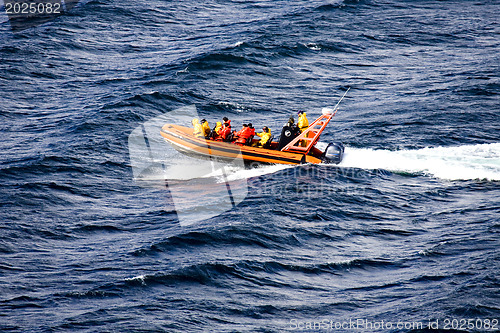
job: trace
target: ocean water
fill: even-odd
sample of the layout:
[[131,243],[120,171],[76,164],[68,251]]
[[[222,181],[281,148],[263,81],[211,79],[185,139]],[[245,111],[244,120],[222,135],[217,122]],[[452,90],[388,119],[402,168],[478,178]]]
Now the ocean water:
[[[500,2],[496,0],[422,0],[238,1],[234,0],[136,1],[92,0],[78,3],[72,10],[42,25],[14,32],[2,8],[0,16],[0,148],[0,330],[10,332],[208,332],[359,331],[363,332],[498,331],[500,315],[499,278],[500,272]],[[254,169],[196,161],[176,152],[158,136],[162,122],[175,110],[192,107],[212,125],[226,115],[237,125],[246,122],[270,127],[275,135],[290,115],[304,109],[312,122],[324,107],[333,107],[347,88],[351,88],[321,139],[323,144],[336,139],[347,146],[344,161],[339,165],[263,166]],[[189,125],[187,118],[177,117],[180,124]]]

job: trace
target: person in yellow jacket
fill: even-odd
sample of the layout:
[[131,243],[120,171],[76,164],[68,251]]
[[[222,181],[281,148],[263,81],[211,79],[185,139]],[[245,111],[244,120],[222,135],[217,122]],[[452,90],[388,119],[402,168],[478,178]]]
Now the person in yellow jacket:
[[271,130],[267,127],[263,127],[263,132],[259,133],[256,133],[256,136],[257,135],[261,138],[260,141],[252,145],[255,147],[262,147],[266,145],[270,139],[271,137]]
[[207,137],[210,135],[211,130],[209,125],[206,119],[202,119],[201,121],[202,131],[203,129],[203,134],[206,138]]
[[[298,111],[298,117],[299,115],[297,126],[299,128],[300,132],[301,133],[305,131],[309,126],[309,124],[308,120],[304,111]],[[300,143],[302,147],[306,147],[307,146],[307,142],[305,140],[301,140],[301,142]]]
[[216,124],[212,130],[211,129],[210,135],[211,139],[217,140],[220,136],[220,132],[222,128],[222,123],[220,122],[216,122]]
[[192,121],[193,129],[193,135],[195,135],[197,137],[204,137],[203,129],[201,124],[200,124],[198,119],[196,118],[195,117]]
[[214,129],[212,130],[218,135],[220,135],[219,131],[220,131],[222,127],[222,123],[220,122],[216,122],[216,125]]
[[309,127],[309,123],[305,112],[303,111],[299,111],[298,114],[299,118],[298,119],[298,124],[297,122],[298,128],[299,128],[301,133]]

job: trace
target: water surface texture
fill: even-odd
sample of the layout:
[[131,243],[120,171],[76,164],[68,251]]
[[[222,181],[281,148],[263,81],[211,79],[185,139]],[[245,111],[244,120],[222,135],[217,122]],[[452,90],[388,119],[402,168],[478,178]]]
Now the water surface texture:
[[[194,0],[170,1],[91,0],[79,3],[71,11],[37,27],[13,33],[6,15],[0,16],[0,184],[0,330],[8,332],[256,332],[315,331],[422,332],[430,328],[454,328],[465,332],[498,330],[499,304],[500,248],[500,2],[496,0],[404,1],[397,0],[267,1]],[[304,109],[312,122],[324,107],[333,107],[348,87],[352,87],[322,137],[322,141],[341,140],[346,146],[345,160],[339,165],[266,166],[251,170],[230,166],[225,180],[246,186],[243,197],[225,212],[186,226],[180,223],[170,186],[144,186],[135,181],[129,149],[129,135],[143,124],[178,108],[193,105],[211,125],[227,115],[238,127],[244,122],[270,127],[276,136],[290,115]],[[191,180],[188,196],[210,204],[216,191],[205,191],[207,179],[220,184],[220,174]],[[177,154],[169,160],[194,166],[187,158]],[[187,182],[180,170],[178,183]],[[190,213],[204,217],[202,209]]]

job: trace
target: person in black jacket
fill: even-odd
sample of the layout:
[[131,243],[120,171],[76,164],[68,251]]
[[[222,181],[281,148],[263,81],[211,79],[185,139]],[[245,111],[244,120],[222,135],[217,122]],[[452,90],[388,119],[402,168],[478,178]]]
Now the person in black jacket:
[[281,132],[280,139],[278,145],[278,150],[280,150],[284,147],[300,134],[300,131],[296,124],[295,124],[293,116],[290,116],[290,117],[288,121],[283,127]]

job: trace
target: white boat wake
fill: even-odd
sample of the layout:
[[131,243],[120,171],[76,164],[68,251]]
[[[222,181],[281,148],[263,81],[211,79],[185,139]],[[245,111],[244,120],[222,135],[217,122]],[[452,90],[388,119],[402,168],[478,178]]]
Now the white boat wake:
[[[402,150],[396,151],[346,147],[343,161],[334,167],[369,169],[381,169],[397,173],[421,174],[447,180],[463,180],[484,179],[492,181],[500,180],[500,143],[468,145],[453,147],[442,147],[426,148],[415,150]],[[299,167],[295,165],[265,165],[251,170],[234,167],[225,167],[228,181],[256,177],[274,173],[288,168]],[[209,176],[218,176],[217,172]]]
[[500,180],[500,143],[468,145],[453,147],[442,147],[426,148],[415,150],[405,150],[395,151],[352,148],[346,147],[344,159],[338,166],[343,167],[351,167],[367,169],[382,169],[394,172],[418,173],[448,180],[468,180],[475,179]]

